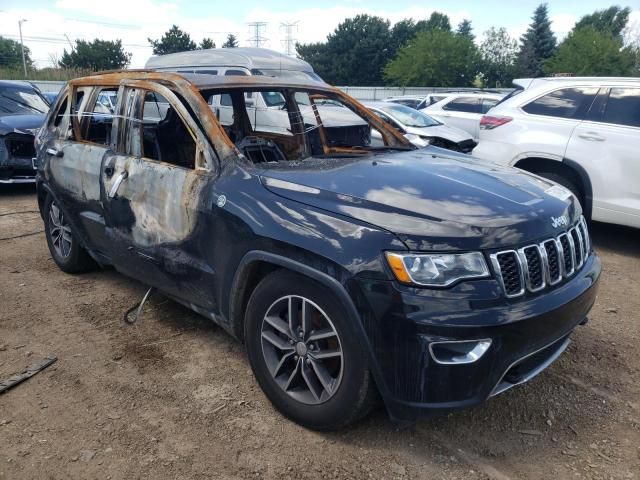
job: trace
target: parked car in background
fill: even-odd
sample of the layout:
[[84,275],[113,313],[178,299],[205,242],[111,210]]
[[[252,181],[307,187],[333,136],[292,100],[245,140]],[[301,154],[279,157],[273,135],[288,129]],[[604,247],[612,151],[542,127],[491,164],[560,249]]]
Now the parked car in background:
[[189,51],[150,57],[145,64],[145,69],[175,72],[230,76],[247,76],[252,75],[278,77],[284,80],[313,81],[323,82],[308,62],[273,50],[262,48],[239,47],[237,48],[219,48]]
[[49,105],[53,104],[57,98],[58,94],[58,92],[52,92],[49,91],[45,92],[41,92],[41,95],[45,98]]
[[419,104],[423,103],[425,96],[423,95],[402,95],[400,96],[391,96],[386,98],[381,101],[386,102],[390,102],[406,106],[412,108],[417,109]]
[[[341,428],[365,416],[381,396],[392,418],[403,421],[474,405],[532,378],[557,359],[568,346],[570,333],[584,321],[594,302],[601,268],[577,200],[561,186],[514,168],[482,164],[462,154],[429,147],[417,150],[403,135],[341,91],[310,79],[304,82],[263,76],[259,78],[125,71],[72,80],[61,93],[38,136],[38,199],[51,258],[65,272],[77,272],[108,264],[208,318],[245,343],[251,367],[261,388],[279,412],[307,427],[322,430]],[[275,132],[250,122],[247,101],[260,91],[267,98],[284,98],[289,128]],[[353,124],[327,129],[323,118],[331,109],[350,111],[366,128],[353,131]],[[230,125],[222,127],[207,100],[215,95],[230,95],[232,112]],[[100,93],[116,93],[116,112],[96,115]]]
[[403,134],[413,144],[418,147],[423,147],[430,145],[464,153],[470,153],[477,144],[466,131],[454,127],[450,127],[434,119],[423,112],[409,107],[391,102],[364,102],[365,105],[388,124]]
[[41,96],[42,95],[49,105],[53,105],[58,97],[58,92],[40,92]]
[[34,135],[42,125],[46,114],[49,109],[49,105],[38,89],[28,82],[14,81],[0,81],[0,183],[31,183],[35,181],[35,172],[33,162],[35,156],[34,141]]
[[465,93],[459,93],[451,94],[442,100],[429,106],[425,107],[424,112],[438,120],[450,126],[459,128],[469,133],[474,139],[478,139],[479,135],[479,126],[480,118],[501,100],[503,96],[499,94],[483,93]]
[[514,80],[517,89],[480,120],[480,142],[474,151],[475,156],[505,165],[515,166],[560,183],[572,191],[581,203],[586,214],[595,220],[640,228],[640,78],[602,78],[559,77]]

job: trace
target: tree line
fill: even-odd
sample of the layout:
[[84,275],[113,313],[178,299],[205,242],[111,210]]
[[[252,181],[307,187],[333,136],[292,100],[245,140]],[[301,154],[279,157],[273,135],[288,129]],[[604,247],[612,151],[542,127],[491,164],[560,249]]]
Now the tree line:
[[[83,70],[96,71],[122,69],[129,66],[132,54],[126,51],[120,39],[112,41],[96,39],[92,41],[76,40],[73,48],[68,51],[64,49],[62,56],[58,59],[54,59],[54,68],[74,70]],[[205,38],[197,45],[188,33],[180,29],[177,25],[173,25],[160,39],[147,38],[154,54],[160,55],[191,50],[216,48],[215,42],[210,38]],[[0,68],[21,70],[23,68],[20,42],[0,36]],[[226,41],[222,44],[222,48],[231,48],[238,47],[238,40],[234,34],[228,34]],[[27,69],[34,72],[34,65],[30,50],[26,45],[24,50]]]
[[[640,72],[640,38],[625,44],[624,38],[631,8],[614,6],[583,16],[559,44],[552,30],[547,4],[541,4],[534,10],[528,30],[518,39],[512,38],[504,27],[493,27],[484,32],[481,39],[476,40],[471,20],[464,20],[454,27],[447,15],[436,11],[423,20],[405,19],[392,25],[389,21],[380,17],[363,14],[345,20],[322,42],[296,45],[298,56],[311,64],[316,72],[329,83],[339,85],[395,86],[492,87],[509,86],[513,78],[561,74],[585,75],[638,76]],[[54,61],[54,69],[93,71],[127,68],[131,60],[131,53],[126,51],[121,40],[106,40],[96,39],[92,41],[76,40],[73,48]],[[216,48],[215,41],[205,37],[198,45],[188,33],[174,25],[158,39],[147,38],[154,54],[165,54],[191,50]],[[0,69],[22,69],[21,43],[0,36]],[[237,38],[230,33],[221,48],[238,47]],[[25,59],[28,69],[36,73],[29,48],[25,46]]]
[[297,45],[298,55],[312,65],[315,71],[329,83],[340,85],[379,85],[464,87],[473,86],[492,87],[509,86],[513,78],[562,74],[585,75],[636,76],[640,74],[640,49],[638,44],[625,45],[623,36],[629,20],[630,9],[615,6],[586,15],[579,20],[564,40],[559,43],[553,33],[547,5],[542,3],[535,9],[529,27],[520,39],[511,38],[504,27],[491,27],[477,43],[470,20],[464,20],[453,29],[448,16],[435,11],[427,20],[405,19],[391,26],[390,22],[380,17],[363,14],[343,21],[323,42]]

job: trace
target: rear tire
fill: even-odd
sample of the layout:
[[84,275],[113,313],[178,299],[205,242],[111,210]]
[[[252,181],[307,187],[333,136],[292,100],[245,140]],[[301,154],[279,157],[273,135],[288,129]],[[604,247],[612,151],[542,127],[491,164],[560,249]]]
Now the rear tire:
[[61,270],[70,273],[77,273],[89,271],[95,269],[97,265],[87,252],[80,244],[65,215],[59,207],[51,195],[48,195],[45,202],[43,211],[44,215],[45,234],[50,253],[54,261]]
[[307,277],[283,270],[278,270],[266,276],[257,286],[250,297],[245,318],[245,340],[250,363],[258,383],[274,406],[285,416],[306,427],[317,430],[332,430],[342,428],[365,416],[374,405],[377,393],[368,368],[367,355],[349,323],[347,311],[331,291]]

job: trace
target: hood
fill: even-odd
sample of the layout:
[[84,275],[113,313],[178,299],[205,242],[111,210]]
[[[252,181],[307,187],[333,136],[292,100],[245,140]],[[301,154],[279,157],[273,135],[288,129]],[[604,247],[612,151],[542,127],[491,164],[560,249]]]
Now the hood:
[[261,181],[266,188],[281,196],[368,223],[394,233],[413,250],[463,250],[505,248],[558,235],[567,226],[558,226],[558,217],[564,216],[570,226],[578,220],[581,210],[578,203],[567,190],[541,178],[513,168],[496,166],[462,154],[446,154],[440,149],[428,147],[407,152],[388,152],[356,159],[311,159],[295,164],[283,164],[260,172]]
[[462,142],[466,140],[473,140],[473,137],[467,132],[461,129],[442,124],[429,127],[406,127],[406,132],[417,135],[428,137],[438,137],[446,139],[456,143]]
[[0,135],[6,135],[10,133],[14,133],[35,135],[38,129],[43,125],[46,114],[36,114],[34,115],[8,115],[0,117]]

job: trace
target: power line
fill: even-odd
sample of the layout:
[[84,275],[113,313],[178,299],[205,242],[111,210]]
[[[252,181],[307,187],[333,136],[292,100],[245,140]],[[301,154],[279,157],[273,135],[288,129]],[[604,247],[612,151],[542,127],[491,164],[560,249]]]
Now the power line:
[[251,22],[247,24],[253,32],[252,37],[248,40],[251,45],[257,48],[261,48],[268,39],[261,34],[266,28],[267,22]]
[[[51,37],[45,36],[23,36],[25,41],[45,43],[54,44],[61,44],[68,45],[68,40],[65,35],[61,35],[62,38]],[[143,44],[122,44],[123,46],[141,48],[152,48],[152,46]],[[0,34],[0,36],[7,38],[14,39],[19,39],[19,36],[15,35],[10,35]],[[79,40],[84,40],[79,38],[75,38],[74,41]]]
[[282,21],[280,25],[281,30],[283,27],[285,31],[285,39],[281,41],[285,49],[285,53],[290,56],[296,55],[295,46],[296,38],[293,37],[294,27],[297,33],[299,20],[297,21],[288,23]]
[[141,28],[141,25],[123,24],[115,23],[99,21],[78,19],[76,18],[63,17],[65,21],[68,21],[84,23],[88,23],[106,26],[118,27],[128,29],[133,29],[137,30]]

